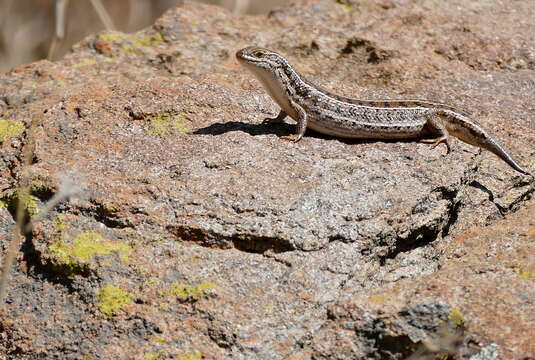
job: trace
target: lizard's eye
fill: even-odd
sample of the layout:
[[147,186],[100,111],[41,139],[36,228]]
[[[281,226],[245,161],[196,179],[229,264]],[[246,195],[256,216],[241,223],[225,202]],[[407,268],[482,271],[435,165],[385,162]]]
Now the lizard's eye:
[[252,54],[256,57],[260,57],[259,58],[263,57],[264,53],[262,51],[258,50],[256,51]]

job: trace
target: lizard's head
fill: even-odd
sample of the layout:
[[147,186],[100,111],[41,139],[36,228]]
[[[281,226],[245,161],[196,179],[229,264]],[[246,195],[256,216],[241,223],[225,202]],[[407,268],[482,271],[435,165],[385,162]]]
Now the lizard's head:
[[248,67],[256,67],[262,68],[267,70],[271,69],[275,69],[285,65],[288,62],[281,55],[275,52],[261,47],[255,46],[250,46],[240,50],[236,53],[236,57],[240,63]]

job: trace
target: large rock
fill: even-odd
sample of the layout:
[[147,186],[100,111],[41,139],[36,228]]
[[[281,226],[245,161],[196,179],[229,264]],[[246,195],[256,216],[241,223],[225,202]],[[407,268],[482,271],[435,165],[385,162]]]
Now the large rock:
[[[2,141],[0,192],[10,210],[23,174],[22,152],[33,146],[31,209],[41,210],[67,176],[83,180],[86,189],[79,199],[60,206],[35,228],[23,246],[12,279],[1,327],[0,346],[8,358],[73,358],[284,359],[345,359],[427,357],[440,353],[465,358],[527,358],[535,353],[531,332],[533,328],[534,227],[533,178],[518,175],[494,155],[456,141],[452,154],[414,141],[343,141],[308,132],[300,143],[287,143],[278,137],[293,132],[293,125],[261,126],[261,119],[277,113],[277,108],[255,79],[236,64],[234,51],[255,43],[281,51],[307,76],[338,93],[361,98],[426,98],[466,109],[508,149],[521,164],[534,173],[535,29],[531,21],[535,16],[531,0],[504,3],[489,1],[343,1],[301,1],[259,17],[236,17],[218,8],[188,2],[164,15],[152,28],[136,34],[104,33],[87,38],[57,64],[44,61],[20,67],[0,77],[0,116],[14,132]],[[1,239],[4,250],[13,225],[6,214]]]

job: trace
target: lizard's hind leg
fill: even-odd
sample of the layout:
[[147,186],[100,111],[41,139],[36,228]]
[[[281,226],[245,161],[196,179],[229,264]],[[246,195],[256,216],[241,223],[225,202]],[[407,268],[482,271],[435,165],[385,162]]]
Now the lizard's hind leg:
[[425,143],[431,143],[435,147],[443,143],[447,146],[447,154],[449,154],[451,150],[449,139],[449,134],[444,124],[438,119],[434,119],[432,118],[427,120],[426,127],[428,131],[432,134],[437,136],[436,138],[426,139],[421,139],[420,142]]
[[284,110],[280,110],[279,114],[276,117],[272,118],[265,118],[262,123],[263,124],[273,124],[282,123],[285,118],[286,118],[287,114]]

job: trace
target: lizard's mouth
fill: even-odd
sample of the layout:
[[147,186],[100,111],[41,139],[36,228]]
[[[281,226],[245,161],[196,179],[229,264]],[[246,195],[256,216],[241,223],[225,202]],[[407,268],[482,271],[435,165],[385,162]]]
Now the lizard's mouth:
[[254,50],[259,49],[257,46],[250,46],[244,48],[237,51],[235,55],[238,61],[242,63],[248,63],[253,64],[261,61],[262,60],[257,58],[250,54],[252,54]]
[[244,53],[245,49],[240,49],[242,50],[238,50],[235,55],[237,59],[237,60],[241,61],[245,60],[244,57]]

